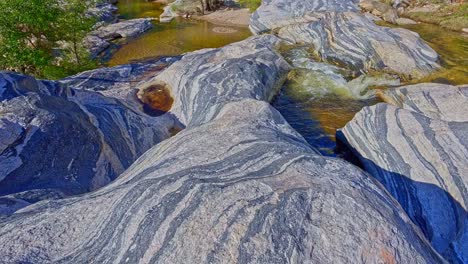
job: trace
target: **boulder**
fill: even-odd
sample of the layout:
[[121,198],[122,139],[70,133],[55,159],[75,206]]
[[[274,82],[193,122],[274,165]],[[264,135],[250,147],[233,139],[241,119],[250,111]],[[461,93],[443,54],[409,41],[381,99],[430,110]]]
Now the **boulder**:
[[[48,189],[62,192],[66,195],[79,194],[100,188],[114,179],[145,151],[157,143],[170,136],[170,129],[176,124],[170,116],[151,117],[131,106],[127,101],[105,96],[97,92],[81,89],[77,83],[71,85],[72,79],[68,80],[69,85],[64,82],[40,81],[28,76],[11,73],[0,73],[0,196],[31,190],[41,190]],[[136,76],[130,76],[127,81],[131,81]],[[127,90],[133,91],[128,85]]]
[[377,16],[381,16],[391,10],[392,8],[389,4],[374,0],[361,0],[359,3],[359,7],[363,10],[367,12],[369,12]]
[[358,12],[359,10],[358,4],[360,0],[318,0],[314,1],[302,0],[265,0],[257,10],[252,15],[249,27],[254,34],[259,34],[272,31],[274,32],[283,27],[289,25],[306,22],[305,18],[311,13],[338,12],[344,12],[349,11]]
[[391,89],[385,92],[384,98],[393,105],[384,103],[364,108],[336,136],[351,149],[365,169],[381,182],[400,203],[414,222],[419,226],[435,248],[449,260],[454,263],[464,263],[468,262],[467,216],[468,194],[468,114],[468,87],[461,87],[439,84],[421,84]]
[[111,46],[111,43],[97,36],[92,35],[88,35],[84,40],[84,45],[89,51],[92,59],[94,59],[100,55],[100,54]]
[[169,85],[177,104],[175,113],[188,126],[185,130],[149,150],[115,181],[96,192],[56,201],[44,201],[25,208],[0,221],[0,262],[65,263],[102,262],[153,263],[353,263],[357,262],[378,263],[442,263],[440,256],[436,253],[400,207],[376,181],[358,168],[342,160],[320,156],[287,123],[280,114],[266,102],[280,82],[287,65],[274,50],[278,40],[271,36],[253,38],[221,49],[205,50],[189,54],[166,70],[175,81],[171,81],[165,73],[153,81],[153,85]]
[[111,3],[99,3],[94,7],[88,10],[88,14],[97,18],[98,22],[103,23],[111,23],[116,21],[117,17],[116,13],[118,9],[116,6]]
[[136,37],[153,28],[153,22],[154,18],[139,18],[135,19],[120,21],[115,23],[104,25],[99,26],[96,30],[92,31],[84,40],[84,45],[90,52],[92,58],[96,58],[111,46],[111,41],[121,38],[129,38]]
[[315,51],[324,61],[337,62],[355,71],[383,70],[417,78],[423,77],[439,67],[437,54],[415,33],[405,29],[388,28],[378,26],[366,17],[354,12],[334,13],[318,13],[310,14],[306,19],[310,22],[285,26],[278,31],[279,36],[293,43],[312,45]]
[[[259,9],[252,15],[250,27],[253,32],[257,34],[267,31],[271,31],[292,44],[310,45],[322,60],[333,64],[338,63],[359,73],[364,73],[374,71],[387,71],[411,78],[420,78],[426,76],[439,67],[437,53],[428,46],[416,33],[403,29],[388,28],[375,25],[374,21],[359,13],[357,1],[336,1],[272,0],[263,2]],[[388,19],[396,19],[394,15],[389,14]]]
[[103,26],[92,32],[91,35],[96,36],[105,40],[112,40],[119,37],[124,38],[135,37],[141,34],[150,29],[154,26],[152,22],[155,18],[138,18],[136,19],[124,20],[119,22]]

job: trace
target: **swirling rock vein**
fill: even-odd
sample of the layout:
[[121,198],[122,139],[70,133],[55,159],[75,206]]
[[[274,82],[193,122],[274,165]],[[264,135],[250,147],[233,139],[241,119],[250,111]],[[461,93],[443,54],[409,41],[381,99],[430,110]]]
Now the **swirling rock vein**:
[[[114,179],[145,151],[157,143],[170,136],[169,130],[174,124],[174,120],[167,116],[155,118],[148,116],[136,107],[137,103],[129,99],[130,95],[109,97],[96,92],[83,89],[92,80],[79,78],[88,75],[99,77],[98,72],[111,74],[133,66],[129,65],[89,72],[68,79],[61,82],[39,81],[31,77],[10,73],[0,73],[0,195],[4,195],[28,191],[30,197],[24,193],[20,195],[24,201],[40,200],[40,196],[51,196],[34,190],[47,190],[67,195],[83,193],[101,187]],[[106,86],[109,93],[126,83],[126,93],[132,93],[128,83],[152,71],[147,70],[133,71],[136,75],[126,77],[126,82],[122,80],[94,79],[95,87]]]
[[419,225],[434,247],[453,263],[466,263],[468,259],[467,209],[468,197],[468,88],[437,84],[421,84],[388,90],[383,97],[397,106],[382,103],[362,110],[337,135],[354,150],[366,170],[383,183],[388,190],[400,203],[415,223]]
[[358,73],[365,73],[372,70],[383,70],[413,78],[420,78],[427,75],[434,70],[440,67],[438,63],[438,55],[415,33],[408,30],[389,28],[378,26],[371,20],[358,12],[357,1],[340,1],[273,0],[264,2],[251,18],[250,27],[253,32],[258,34],[268,31],[272,31],[280,37],[294,44],[304,44],[311,45],[318,56],[324,61],[332,63],[338,63]]
[[[342,160],[319,156],[289,125],[278,112],[265,102],[274,86],[264,87],[265,83],[280,82],[285,63],[281,60],[262,60],[277,57],[274,47],[277,41],[271,36],[253,38],[221,49],[196,52],[167,69],[179,86],[170,83],[175,98],[181,98],[175,111],[187,125],[187,129],[152,148],[136,161],[121,177],[98,191],[80,196],[56,201],[44,201],[23,209],[0,222],[0,262],[69,263],[300,263],[308,262],[323,263],[439,263],[443,261],[399,206],[376,181],[356,167]],[[249,71],[233,70],[237,62],[228,51],[246,49],[252,69],[264,68],[252,75]],[[214,96],[205,96],[202,84],[207,84],[208,91],[218,88],[223,95],[220,100],[212,100]],[[228,69],[222,77],[214,78],[207,73],[220,71],[219,64]],[[189,85],[182,81],[196,73],[198,77]],[[215,62],[193,65],[194,60],[205,62],[208,57]],[[246,82],[239,85],[234,79],[241,79]],[[199,109],[214,109],[206,114]],[[190,95],[198,100],[185,101]],[[167,80],[164,74],[157,81]]]

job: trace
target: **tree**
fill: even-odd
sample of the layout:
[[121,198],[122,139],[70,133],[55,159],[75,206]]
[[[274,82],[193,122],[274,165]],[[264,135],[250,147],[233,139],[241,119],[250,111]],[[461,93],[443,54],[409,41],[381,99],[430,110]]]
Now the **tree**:
[[[35,75],[39,77],[62,77],[75,69],[79,69],[89,62],[81,43],[86,33],[90,31],[94,23],[94,19],[85,15],[91,1],[69,0],[0,0],[0,68],[12,70]],[[70,54],[74,54],[74,59],[70,60]]]

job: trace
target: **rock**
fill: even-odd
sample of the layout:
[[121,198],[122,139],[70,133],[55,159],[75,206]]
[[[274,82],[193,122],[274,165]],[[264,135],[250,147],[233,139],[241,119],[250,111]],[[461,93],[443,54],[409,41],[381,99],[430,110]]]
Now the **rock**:
[[[244,41],[229,45],[221,49],[206,49],[190,53],[177,62],[150,81],[141,86],[139,90],[143,91],[154,84],[164,84],[170,87],[175,101],[171,111],[187,127],[199,125],[213,118],[223,107],[226,103],[247,98],[254,98],[258,100],[269,101],[276,93],[280,87],[278,86],[279,80],[284,80],[286,73],[291,69],[284,59],[274,50],[280,39],[270,35],[263,37],[255,37],[248,41]],[[236,86],[235,94],[231,92],[232,86]],[[209,66],[211,71],[205,70]],[[234,76],[243,76],[240,79]],[[183,76],[179,72],[184,72]]]
[[[439,67],[437,53],[428,46],[417,34],[407,30],[382,27],[378,26],[370,19],[358,12],[358,1],[316,1],[294,0],[272,0],[263,2],[259,9],[252,15],[250,26],[251,30],[257,34],[269,31],[274,32],[280,37],[294,44],[311,45],[319,57],[326,62],[333,63],[338,63],[359,73],[363,73],[376,70],[393,72],[411,78],[420,78],[427,75]],[[390,8],[389,14],[385,13],[385,19],[394,21],[397,14]]]
[[393,9],[390,9],[382,15],[383,20],[390,23],[395,24],[398,17],[397,11]]
[[99,28],[90,34],[96,36],[105,40],[109,39],[111,40],[116,38],[119,36],[124,38],[135,37],[139,35],[152,28],[153,28],[153,18],[136,18],[138,19],[133,19],[121,21],[117,23],[107,25]]
[[365,14],[364,12],[364,16],[368,19],[375,22],[376,21],[382,21],[382,18],[381,18],[370,13],[366,12]]
[[152,78],[168,66],[181,58],[181,56],[175,56],[173,57],[163,57],[158,59],[148,60],[138,63],[127,64],[109,68],[101,68],[80,73],[60,80],[60,82],[77,89],[83,89],[98,92],[104,96],[117,99],[135,111],[143,111],[141,102],[138,101],[136,95],[138,85],[147,81]]
[[118,9],[118,8],[111,3],[102,3],[98,4],[89,10],[88,11],[89,14],[97,18],[98,22],[111,23],[116,21],[117,17],[116,13]]
[[127,38],[136,37],[149,30],[154,26],[152,22],[155,18],[140,18],[134,19],[121,21],[116,23],[99,26],[96,30],[92,31],[84,40],[84,45],[90,52],[92,58],[96,58],[111,46],[110,40],[111,41],[121,38]]
[[54,189],[34,189],[36,190],[31,190],[12,194],[3,196],[0,196],[0,218],[8,216],[21,209],[39,201],[45,200],[60,199],[67,196],[62,192]]
[[44,189],[58,190],[67,195],[84,193],[101,187],[114,179],[145,151],[157,143],[171,136],[169,131],[174,124],[173,118],[166,116],[154,118],[130,108],[124,101],[104,96],[97,92],[77,89],[57,82],[35,80],[34,78],[12,73],[0,73],[0,134],[3,138],[0,142],[0,196],[29,190]]
[[392,7],[386,3],[381,2],[373,0],[361,0],[359,3],[359,7],[363,10],[367,12],[369,12],[377,16],[381,16],[386,13],[392,9]]
[[84,40],[84,44],[86,48],[90,51],[91,58],[95,58],[99,56],[100,54],[111,46],[111,43],[99,37],[92,35],[88,35]]
[[254,34],[259,34],[271,31],[275,31],[285,26],[305,22],[306,17],[311,13],[336,12],[355,11],[356,13],[359,9],[357,4],[360,0],[318,0],[314,1],[300,0],[267,0],[262,2],[262,4],[252,15],[249,27]]
[[417,34],[405,29],[388,28],[375,25],[372,21],[355,12],[343,12],[341,13],[321,13],[309,14],[307,18],[308,22],[283,27],[277,32],[280,37],[293,43],[302,44],[310,44],[324,61],[337,62],[357,72],[373,70],[384,70],[416,78],[423,77],[439,67],[437,61],[439,56]]
[[449,260],[454,263],[467,263],[468,257],[466,250],[468,246],[467,232],[468,176],[468,108],[468,88],[439,84],[421,84],[388,90],[385,94],[385,99],[396,105],[382,104],[365,108],[354,117],[338,134],[338,138],[351,148],[366,170],[379,180],[400,203],[414,222],[419,226],[435,248]]
[[417,24],[417,22],[411,19],[407,18],[397,18],[395,21],[396,24],[399,25],[412,25]]
[[175,5],[180,1],[176,0],[175,2],[168,5],[164,7],[163,12],[160,16],[159,18],[159,22],[162,23],[167,23],[173,20],[178,15],[171,9],[173,9],[173,5]]
[[460,86],[458,87],[449,85],[433,83],[412,85],[389,90],[384,93],[383,97],[386,102],[405,109],[421,113],[432,119],[438,119],[450,122],[468,122],[468,115],[465,114],[468,112],[468,86]]
[[320,156],[292,129],[278,112],[265,102],[279,84],[287,65],[274,50],[278,40],[270,35],[254,38],[219,49],[210,49],[188,54],[181,60],[170,66],[162,76],[152,81],[164,81],[170,85],[178,106],[175,112],[188,125],[185,130],[149,150],[120,177],[109,185],[95,192],[68,199],[41,202],[23,209],[0,222],[0,261],[8,263],[17,262],[53,262],[84,263],[91,259],[95,262],[130,263],[310,263],[351,263],[356,262],[379,263],[439,263],[444,262],[427,242],[398,205],[378,183],[358,168],[342,160]]

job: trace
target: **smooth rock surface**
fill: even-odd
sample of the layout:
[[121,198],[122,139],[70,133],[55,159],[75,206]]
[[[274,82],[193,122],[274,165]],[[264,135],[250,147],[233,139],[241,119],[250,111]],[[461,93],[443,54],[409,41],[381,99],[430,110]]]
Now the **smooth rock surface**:
[[135,37],[144,32],[152,28],[153,26],[152,21],[155,19],[151,18],[136,18],[138,19],[123,20],[116,23],[110,24],[99,28],[91,33],[91,34],[99,37],[106,40],[109,39],[114,39],[117,35],[123,38]]
[[[175,114],[185,126],[196,126],[215,116],[223,107],[226,103],[247,98],[253,98],[259,100],[268,101],[275,95],[279,88],[278,84],[283,80],[290,69],[289,65],[276,50],[276,46],[280,43],[279,39],[271,35],[251,38],[247,41],[242,41],[226,46],[221,49],[206,49],[187,54],[179,61],[173,64],[154,79],[140,86],[141,91],[154,84],[163,84],[169,87],[175,99],[171,112]],[[237,87],[234,91],[232,86]]]
[[12,73],[0,73],[0,195],[38,189],[48,189],[61,191],[67,195],[83,193],[101,187],[114,179],[145,151],[170,135],[169,130],[175,123],[169,116],[154,118],[136,110],[123,100],[107,97],[97,92],[73,88],[60,82],[38,81],[31,77]]
[[389,28],[381,27],[376,25],[366,17],[354,12],[346,12],[344,13],[317,13],[308,17],[310,22],[292,25],[281,28],[278,33],[280,37],[298,44],[311,44],[316,52],[324,61],[340,63],[355,71],[384,70],[418,78],[426,75],[439,67],[437,62],[438,56],[417,34],[405,29]]
[[357,1],[348,0],[344,1],[271,0],[263,2],[259,9],[252,15],[250,26],[251,30],[257,34],[264,32],[271,31],[293,44],[310,45],[314,50],[317,56],[327,63],[338,64],[360,73],[364,73],[376,70],[393,72],[411,78],[420,78],[429,74],[439,67],[437,53],[428,46],[416,33],[403,29],[389,28],[377,26],[373,21],[358,11]]
[[[0,262],[80,263],[91,261],[95,263],[315,263],[438,263],[443,262],[399,206],[376,181],[356,167],[342,160],[319,156],[287,123],[279,113],[265,101],[272,93],[285,67],[284,63],[273,49],[277,41],[271,36],[253,38],[218,50],[206,50],[190,54],[167,69],[180,84],[170,87],[179,101],[176,115],[184,118],[188,128],[151,149],[140,158],[118,179],[100,190],[73,198],[36,203],[0,221]],[[240,70],[232,51],[246,51],[237,55],[238,59],[250,58],[247,64],[251,68]],[[194,73],[198,74],[191,84],[182,81],[191,78]],[[209,96],[204,93],[202,84],[208,85]],[[227,69],[222,76],[219,64]],[[250,69],[263,69],[252,74]],[[199,111],[202,109],[215,109],[216,111]],[[213,93],[215,88],[219,89],[219,94]]]
[[468,88],[439,84],[418,84],[389,90],[385,92],[385,100],[397,106],[382,103],[362,110],[336,135],[352,149],[366,170],[384,184],[387,189],[400,203],[415,223],[419,225],[434,247],[453,263],[466,263],[468,259],[467,219],[468,188]]
[[354,11],[356,12],[360,10],[358,6],[359,0],[317,0],[313,1],[303,0],[264,0],[261,5],[254,13],[251,18],[250,28],[255,34],[259,34],[270,31],[275,31],[285,26],[305,22],[305,17],[311,13],[336,12]]

